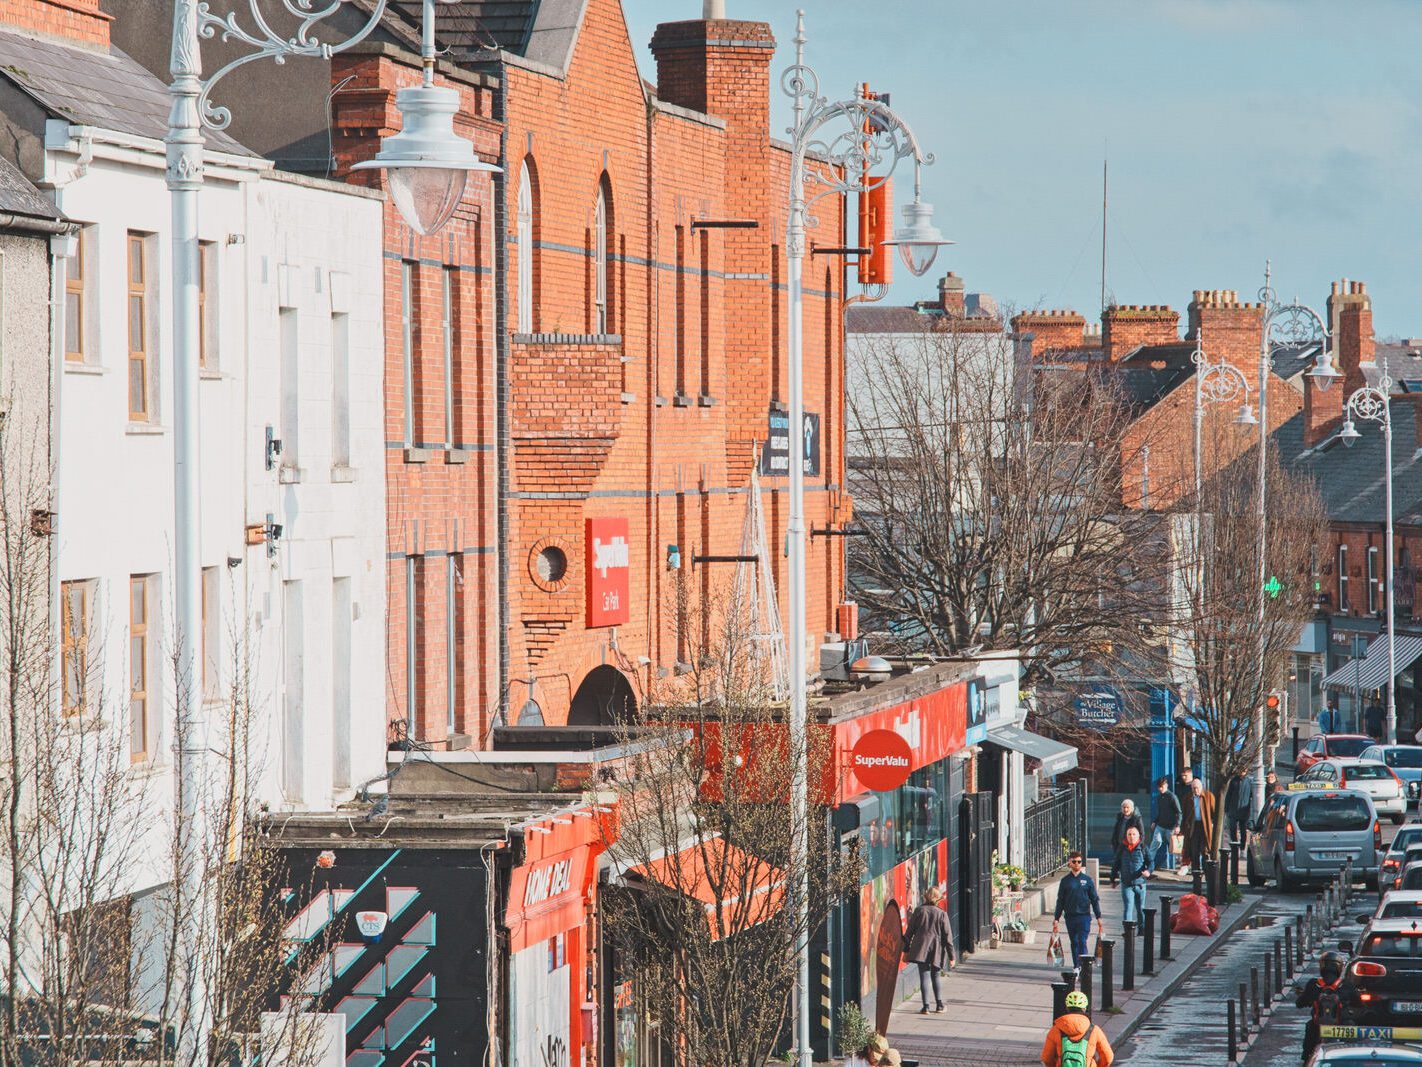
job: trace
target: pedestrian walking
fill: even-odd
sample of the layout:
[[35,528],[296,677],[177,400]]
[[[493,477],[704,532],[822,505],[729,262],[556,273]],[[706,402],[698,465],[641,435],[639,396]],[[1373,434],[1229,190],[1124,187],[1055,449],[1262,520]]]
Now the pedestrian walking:
[[1086,992],[1077,990],[1066,994],[1066,1012],[1055,1019],[1046,1037],[1041,1056],[1041,1063],[1046,1067],[1110,1067],[1114,1059],[1114,1053],[1105,1035],[1085,1014],[1089,1001]]
[[1252,811],[1253,785],[1245,774],[1237,773],[1230,778],[1226,788],[1224,803],[1224,809],[1227,820],[1226,827],[1231,841],[1242,849],[1247,846],[1249,824]]
[[1111,846],[1113,857],[1111,876],[1113,886],[1118,883],[1119,873],[1115,858],[1123,845],[1127,829],[1134,827],[1142,838],[1144,837],[1144,825],[1141,815],[1132,799],[1126,798],[1121,801],[1120,811],[1114,823],[1111,838]]
[[[1179,782],[1176,788],[1176,797],[1182,812],[1181,834],[1187,837],[1187,818],[1186,811],[1192,802],[1194,777],[1191,767],[1187,764],[1181,772]],[[1182,876],[1188,876],[1190,868],[1190,856],[1187,841],[1181,849],[1180,872]]]
[[1318,733],[1323,734],[1332,734],[1338,727],[1338,712],[1326,703],[1318,713],[1317,720]]
[[1146,898],[1146,881],[1154,871],[1147,850],[1142,844],[1141,832],[1133,825],[1126,830],[1125,840],[1116,855],[1116,867],[1120,875],[1120,886],[1123,904],[1123,922],[1139,922],[1143,921]]
[[1265,784],[1266,782],[1266,799],[1276,793],[1281,791],[1282,787],[1274,770],[1271,769],[1266,772]]
[[1200,778],[1191,781],[1191,794],[1183,807],[1182,824],[1188,865],[1194,868],[1202,868],[1205,857],[1209,854],[1213,838],[1215,814],[1215,800],[1213,794],[1206,791]]
[[932,886],[925,892],[923,901],[911,912],[905,935],[907,944],[906,959],[918,965],[921,990],[920,1015],[929,1012],[930,980],[937,1013],[945,1010],[940,987],[940,972],[945,967],[951,968],[956,965],[956,952],[950,920],[946,910],[939,906],[943,893],[937,886]]
[[1090,932],[1092,915],[1096,919],[1098,938],[1103,931],[1102,914],[1097,884],[1083,871],[1084,861],[1081,851],[1072,851],[1068,857],[1068,873],[1060,880],[1052,930],[1054,934],[1059,932],[1060,922],[1065,916],[1074,967],[1079,967],[1081,961],[1089,955],[1087,944]]
[[1375,693],[1372,700],[1365,710],[1364,716],[1366,733],[1376,742],[1381,742],[1383,738],[1384,712]]
[[1168,777],[1162,776],[1156,782],[1157,789],[1152,806],[1152,825],[1148,848],[1149,855],[1153,868],[1171,870],[1175,868],[1175,855],[1170,841],[1179,828],[1181,817],[1181,806],[1179,800],[1171,791]]

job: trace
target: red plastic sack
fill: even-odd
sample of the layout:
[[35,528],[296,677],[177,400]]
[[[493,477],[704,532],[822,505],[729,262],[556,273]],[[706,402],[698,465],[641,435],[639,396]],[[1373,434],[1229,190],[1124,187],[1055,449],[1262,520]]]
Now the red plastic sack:
[[1218,926],[1218,914],[1211,915],[1212,910],[1201,895],[1187,894],[1181,897],[1178,910],[1171,918],[1171,928],[1173,933],[1204,935],[1211,935]]

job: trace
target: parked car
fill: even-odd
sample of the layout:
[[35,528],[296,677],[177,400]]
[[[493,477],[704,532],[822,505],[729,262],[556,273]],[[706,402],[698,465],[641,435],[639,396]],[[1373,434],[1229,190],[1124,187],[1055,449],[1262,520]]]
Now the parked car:
[[1360,924],[1366,925],[1375,919],[1404,918],[1415,918],[1422,919],[1422,890],[1398,890],[1390,889],[1382,893],[1374,913],[1361,913],[1355,917]]
[[1318,783],[1336,787],[1357,789],[1370,795],[1378,812],[1388,816],[1394,824],[1401,824],[1405,818],[1408,804],[1405,785],[1395,772],[1380,761],[1367,761],[1357,758],[1329,757],[1315,762],[1297,781],[1304,783]]
[[1267,805],[1251,836],[1245,856],[1249,883],[1257,888],[1272,876],[1282,891],[1289,892],[1304,881],[1333,878],[1344,863],[1351,862],[1353,876],[1376,889],[1382,855],[1381,828],[1371,796],[1363,791],[1296,782],[1284,793],[1284,801]]
[[1409,917],[1375,919],[1366,927],[1360,939],[1356,953],[1348,964],[1346,972],[1352,1019],[1357,1023],[1387,1025],[1422,1025],[1422,922]]
[[1301,775],[1315,763],[1324,758],[1334,757],[1357,758],[1364,751],[1375,744],[1374,739],[1366,735],[1354,734],[1320,734],[1313,737],[1301,748],[1296,763],[1296,774]]
[[1422,792],[1422,745],[1395,744],[1397,745],[1372,745],[1360,754],[1360,759],[1381,761],[1395,772],[1406,784],[1408,800],[1415,803]]
[[1407,890],[1422,890],[1422,859],[1410,860],[1405,859],[1401,869],[1395,878],[1393,884],[1394,889]]
[[1407,852],[1413,846],[1422,847],[1422,823],[1411,823],[1402,827],[1398,830],[1383,857],[1380,867],[1380,873],[1385,885],[1392,876],[1399,874]]
[[1347,1065],[1351,1067],[1411,1067],[1422,1064],[1422,1049],[1408,1045],[1386,1045],[1378,1046],[1349,1043],[1320,1045],[1308,1062],[1308,1067],[1332,1067],[1336,1065]]

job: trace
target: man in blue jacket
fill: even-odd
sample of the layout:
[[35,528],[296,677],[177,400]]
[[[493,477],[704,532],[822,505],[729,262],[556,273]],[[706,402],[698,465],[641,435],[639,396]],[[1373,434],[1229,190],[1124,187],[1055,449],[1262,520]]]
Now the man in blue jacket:
[[1068,873],[1060,880],[1052,930],[1055,935],[1059,930],[1060,921],[1065,915],[1074,967],[1079,967],[1081,960],[1089,956],[1087,945],[1093,913],[1096,920],[1098,938],[1103,932],[1101,905],[1096,883],[1083,871],[1083,857],[1080,851],[1072,851],[1068,857]]

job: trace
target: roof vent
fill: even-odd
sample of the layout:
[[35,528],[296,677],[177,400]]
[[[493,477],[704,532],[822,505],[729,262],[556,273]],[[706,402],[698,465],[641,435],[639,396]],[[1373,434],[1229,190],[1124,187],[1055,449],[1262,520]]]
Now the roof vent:
[[891,676],[892,668],[888,660],[880,656],[870,655],[855,660],[850,667],[850,674],[854,679],[873,681],[881,681],[886,680]]

